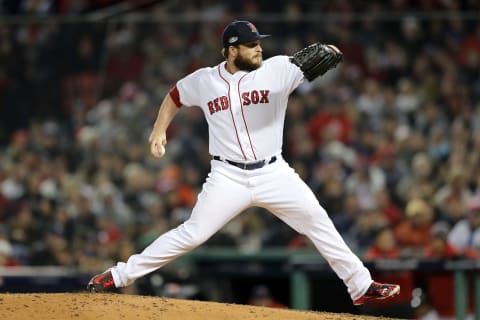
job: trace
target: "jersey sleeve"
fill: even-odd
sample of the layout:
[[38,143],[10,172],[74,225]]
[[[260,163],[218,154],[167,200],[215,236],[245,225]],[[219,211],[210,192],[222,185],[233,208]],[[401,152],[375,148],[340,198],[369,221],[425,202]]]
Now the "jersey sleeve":
[[303,73],[299,67],[294,64],[290,62],[289,57],[284,55],[282,55],[273,57],[271,62],[272,66],[276,72],[279,72],[279,79],[281,79],[287,87],[288,94],[295,90],[303,81],[304,77]]
[[173,86],[169,92],[169,94],[172,100],[179,109],[182,105],[181,101],[180,103],[180,98],[177,86]]
[[194,106],[199,106],[200,102],[199,97],[201,96],[199,90],[200,92],[200,81],[202,72],[202,68],[196,71],[179,80],[176,85],[178,93],[178,100],[182,105],[187,107]]

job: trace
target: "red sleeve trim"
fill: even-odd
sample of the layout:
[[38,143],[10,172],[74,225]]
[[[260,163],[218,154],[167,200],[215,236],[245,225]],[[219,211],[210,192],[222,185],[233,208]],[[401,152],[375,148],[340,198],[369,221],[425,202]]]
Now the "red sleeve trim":
[[180,98],[178,90],[176,86],[175,86],[170,89],[169,94],[173,101],[177,107],[178,108],[180,108],[182,105],[181,101],[180,103]]

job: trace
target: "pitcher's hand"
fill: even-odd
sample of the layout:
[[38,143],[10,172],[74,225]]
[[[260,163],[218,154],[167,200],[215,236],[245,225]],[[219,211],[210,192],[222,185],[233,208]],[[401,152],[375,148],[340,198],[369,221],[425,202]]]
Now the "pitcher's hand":
[[149,138],[151,154],[155,157],[160,158],[164,156],[166,151],[165,150],[165,146],[167,142],[166,136],[166,132],[164,131],[157,130],[154,128],[151,133]]

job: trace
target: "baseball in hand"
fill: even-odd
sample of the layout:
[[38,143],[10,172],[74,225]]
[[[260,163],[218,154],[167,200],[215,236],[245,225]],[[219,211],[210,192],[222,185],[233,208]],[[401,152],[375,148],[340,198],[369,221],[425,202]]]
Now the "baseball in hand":
[[165,153],[166,151],[164,145],[159,144],[161,145],[156,144],[158,145],[157,146],[156,145],[158,154],[161,158]]

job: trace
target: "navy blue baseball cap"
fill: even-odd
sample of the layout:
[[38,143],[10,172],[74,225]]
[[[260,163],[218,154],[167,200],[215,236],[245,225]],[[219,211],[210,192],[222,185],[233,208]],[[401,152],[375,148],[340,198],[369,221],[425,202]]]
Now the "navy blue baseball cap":
[[224,48],[226,48],[231,45],[236,45],[250,42],[265,38],[271,35],[261,35],[258,31],[254,24],[248,21],[240,21],[236,20],[227,25],[222,34],[222,44]]

